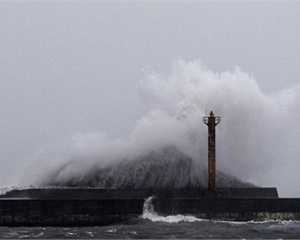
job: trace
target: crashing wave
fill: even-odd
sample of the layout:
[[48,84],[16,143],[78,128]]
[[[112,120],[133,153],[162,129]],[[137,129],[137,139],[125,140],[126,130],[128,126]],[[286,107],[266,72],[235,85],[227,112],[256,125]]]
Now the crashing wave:
[[[134,159],[128,159],[103,167],[98,166],[83,174],[73,174],[61,177],[65,169],[69,167],[74,162],[70,162],[62,167],[53,171],[48,180],[42,184],[46,186],[83,187],[108,188],[116,188],[120,189],[125,188],[186,188],[195,187],[202,188],[207,187],[207,169],[182,153],[176,147],[169,147],[155,151],[151,151],[147,154],[141,157]],[[254,187],[252,183],[243,182],[236,178],[220,171],[217,172],[216,183],[217,187]]]

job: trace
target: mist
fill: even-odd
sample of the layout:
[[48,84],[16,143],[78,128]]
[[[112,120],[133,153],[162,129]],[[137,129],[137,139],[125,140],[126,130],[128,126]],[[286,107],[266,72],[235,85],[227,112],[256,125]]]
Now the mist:
[[[225,176],[259,186],[273,186],[278,188],[280,196],[300,196],[298,185],[300,167],[298,161],[299,128],[296,122],[299,116],[299,89],[300,19],[299,14],[300,4],[295,2],[236,3],[180,2],[172,3],[146,2],[63,2],[31,3],[24,1],[24,3],[1,3],[0,12],[0,118],[0,183],[1,187],[21,186],[61,185],[75,179],[84,179],[95,170],[126,168],[136,163],[147,173],[146,160],[152,154],[162,157],[165,149],[176,149],[177,157],[161,164],[166,167],[174,161],[179,166],[184,158],[183,173],[193,168],[192,176],[204,183],[207,164],[207,126],[201,122],[202,117],[212,111],[223,119],[217,127],[217,169]],[[180,177],[179,185],[184,184],[185,179]],[[173,176],[181,173],[174,169]]]
[[[249,182],[261,186],[277,186],[281,195],[289,193],[292,189],[295,194],[300,193],[297,186],[292,187],[292,182],[300,178],[297,173],[299,151],[295,145],[300,139],[300,129],[296,124],[299,113],[298,98],[300,89],[298,85],[275,94],[267,95],[262,93],[254,78],[236,67],[234,71],[215,73],[208,68],[199,60],[188,62],[178,60],[173,62],[170,72],[166,75],[155,72],[147,73],[138,90],[145,99],[151,106],[152,110],[139,119],[133,131],[128,137],[120,138],[113,138],[97,133],[74,136],[66,142],[65,146],[40,154],[20,168],[25,175],[20,179],[20,183],[36,186],[56,184],[61,185],[77,178],[78,184],[70,184],[80,186],[80,181],[85,182],[86,176],[94,176],[95,169],[105,169],[116,164],[120,172],[112,172],[107,178],[119,178],[123,176],[143,175],[139,169],[132,170],[132,166],[140,164],[156,164],[163,166],[165,161],[170,161],[169,165],[178,164],[177,172],[187,168],[177,163],[178,159],[166,154],[159,161],[155,155],[148,156],[146,160],[142,159],[153,151],[158,153],[163,149],[174,146],[182,156],[179,158],[197,172],[186,172],[185,176],[193,182],[205,182],[207,159],[207,127],[202,122],[202,116],[207,115],[211,109],[222,118],[222,122],[217,127],[217,169],[221,172],[237,178],[245,182]],[[158,174],[172,175],[173,179],[180,178],[180,173],[158,168],[161,172],[154,171],[152,166],[152,175],[158,178]],[[148,175],[145,181],[150,185],[151,179]],[[288,192],[285,192],[285,187],[290,184]]]

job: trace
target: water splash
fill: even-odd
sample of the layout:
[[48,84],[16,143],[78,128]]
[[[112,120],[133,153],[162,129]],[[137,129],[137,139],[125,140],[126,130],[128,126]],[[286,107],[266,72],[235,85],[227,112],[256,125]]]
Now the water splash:
[[[234,176],[245,181],[265,186],[277,186],[281,196],[300,196],[300,191],[295,182],[300,180],[298,159],[300,154],[297,144],[300,140],[300,129],[297,122],[300,116],[300,84],[280,92],[267,95],[262,93],[254,78],[237,67],[234,71],[216,73],[206,68],[201,61],[186,62],[182,61],[174,61],[170,74],[148,73],[143,80],[140,88],[142,99],[152,110],[138,121],[131,135],[121,139],[112,139],[104,134],[80,134],[70,139],[56,149],[38,154],[32,159],[32,163],[25,162],[20,168],[20,184],[33,185],[38,186],[56,184],[78,185],[81,181],[85,184],[96,186],[118,186],[117,181],[128,187],[137,180],[137,186],[146,186],[140,183],[150,177],[149,186],[157,186],[150,176],[146,177],[146,171],[157,176],[162,171],[160,183],[168,185],[172,179],[182,185],[186,179],[177,180],[181,176],[178,169],[181,165],[183,174],[190,174],[190,183],[205,182],[205,177],[201,172],[206,171],[207,159],[207,127],[200,121],[206,111],[213,110],[215,114],[222,117],[222,122],[217,128],[217,168],[228,176]],[[180,157],[169,159],[155,156],[161,151],[169,147],[177,149]],[[113,180],[110,176],[120,179],[120,181]]]
[[[102,168],[94,168],[87,174],[83,176],[74,174],[70,177],[66,179],[60,177],[65,175],[61,174],[68,166],[58,169],[52,173],[52,177],[48,178],[47,182],[43,183],[45,185],[59,186],[78,187],[116,188],[138,188],[142,189],[149,188],[177,188],[194,187],[205,188],[207,185],[207,173],[204,167],[194,161],[190,158],[183,154],[175,147],[167,147],[169,148],[158,149],[136,159],[125,160]],[[243,182],[234,177],[219,171],[217,175],[216,183],[217,187],[253,187],[253,184]]]
[[154,210],[152,203],[153,196],[152,198],[152,196],[144,200],[145,201],[143,207],[143,213],[141,217],[141,218],[151,220],[149,221],[156,222],[165,222],[170,223],[189,222],[194,222],[207,221],[209,220],[201,219],[197,218],[193,216],[177,215],[161,216],[157,214]]

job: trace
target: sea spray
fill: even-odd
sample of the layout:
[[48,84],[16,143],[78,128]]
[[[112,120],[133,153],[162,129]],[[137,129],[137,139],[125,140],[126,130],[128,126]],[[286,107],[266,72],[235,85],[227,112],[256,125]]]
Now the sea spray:
[[[280,195],[300,195],[299,189],[295,183],[299,180],[299,166],[298,162],[299,150],[297,144],[300,140],[300,128],[297,122],[300,115],[300,85],[269,95],[264,94],[260,89],[254,78],[237,67],[232,71],[216,73],[205,67],[202,62],[197,60],[192,62],[174,61],[170,74],[151,73],[145,76],[141,83],[141,101],[147,100],[146,104],[152,108],[150,112],[138,120],[135,128],[130,136],[120,139],[113,139],[103,133],[81,134],[68,140],[62,147],[36,155],[32,160],[31,164],[25,163],[20,169],[20,184],[47,185],[63,185],[78,186],[82,183],[88,183],[95,182],[94,186],[108,185],[123,181],[123,186],[130,186],[130,182],[139,181],[145,183],[137,186],[144,186],[148,184],[146,174],[142,172],[148,170],[149,175],[156,174],[167,166],[170,171],[163,171],[162,175],[167,174],[166,181],[161,178],[158,182],[168,185],[172,179],[182,185],[187,179],[196,185],[200,182],[205,185],[204,173],[207,165],[207,128],[201,121],[202,116],[211,110],[222,118],[222,123],[217,128],[216,165],[218,170],[226,175],[264,186],[278,186]],[[177,149],[180,157],[172,159],[164,159],[158,160],[149,156],[162,153],[165,149]],[[179,169],[178,158],[189,161]],[[178,180],[177,176],[187,175],[184,179]],[[192,171],[185,170],[185,166],[190,166]],[[158,184],[152,179],[149,185]],[[129,174],[133,176],[132,181],[128,181]],[[158,166],[156,161],[161,161],[162,166]],[[110,180],[104,180],[106,176],[110,176]],[[147,165],[156,167],[142,167]],[[94,181],[91,176],[95,177]]]
[[[204,188],[207,186],[207,172],[204,167],[197,163],[187,156],[183,154],[175,147],[165,147],[167,148],[157,149],[135,159],[124,160],[102,168],[98,167],[91,170],[88,174],[84,175],[73,174],[66,179],[60,177],[65,175],[61,173],[69,166],[65,166],[56,170],[51,174],[52,178],[48,178],[44,185],[58,186],[77,187],[115,188],[134,188],[138,189],[153,188],[191,188],[195,187]],[[217,187],[253,187],[254,185],[249,183],[243,182],[236,178],[219,171],[217,175],[216,183]]]
[[161,216],[157,214],[154,210],[153,203],[152,205],[153,195],[145,200],[143,207],[143,213],[141,217],[141,218],[151,220],[149,221],[156,222],[165,222],[170,223],[189,222],[207,221],[209,220],[201,219],[197,218],[193,216],[189,216],[181,215],[182,214],[177,215]]

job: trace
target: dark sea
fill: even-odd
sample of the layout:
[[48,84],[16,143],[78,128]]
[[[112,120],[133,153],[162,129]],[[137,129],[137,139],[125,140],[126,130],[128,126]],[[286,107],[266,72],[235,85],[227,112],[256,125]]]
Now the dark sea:
[[154,239],[199,239],[203,238],[222,239],[274,239],[295,239],[300,238],[300,221],[282,221],[242,222],[220,221],[198,219],[192,216],[182,216],[182,215],[162,217],[155,215],[143,214],[142,216],[124,223],[105,226],[61,228],[63,227],[14,227],[16,228],[4,227],[0,227],[0,237],[3,239],[17,239],[21,238],[28,239],[90,239],[94,238],[103,239],[145,239],[149,238]]

